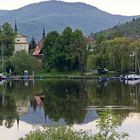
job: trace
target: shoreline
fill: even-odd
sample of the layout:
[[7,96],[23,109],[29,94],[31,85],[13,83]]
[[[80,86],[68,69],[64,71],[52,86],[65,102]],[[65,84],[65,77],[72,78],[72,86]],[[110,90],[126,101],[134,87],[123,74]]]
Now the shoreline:
[[110,75],[111,76],[103,75],[82,75],[84,76],[76,75],[39,75],[31,76],[33,75],[29,76],[18,75],[14,76],[11,76],[10,78],[10,76],[4,79],[9,80],[7,79],[12,80],[25,80],[40,79],[88,79],[86,80],[98,79],[100,81],[104,81],[118,79],[121,77],[112,76]]

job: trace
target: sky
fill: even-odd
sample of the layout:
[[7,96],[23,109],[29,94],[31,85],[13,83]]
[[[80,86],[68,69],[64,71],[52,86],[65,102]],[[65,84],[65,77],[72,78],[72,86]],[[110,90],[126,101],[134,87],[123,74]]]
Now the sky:
[[[140,15],[140,0],[65,0],[63,1],[70,2],[83,2],[94,6],[104,11],[108,12],[112,14],[127,15]],[[2,10],[6,10],[4,9],[9,10],[16,9],[22,7],[31,3],[36,3],[44,0],[0,0],[0,9]]]

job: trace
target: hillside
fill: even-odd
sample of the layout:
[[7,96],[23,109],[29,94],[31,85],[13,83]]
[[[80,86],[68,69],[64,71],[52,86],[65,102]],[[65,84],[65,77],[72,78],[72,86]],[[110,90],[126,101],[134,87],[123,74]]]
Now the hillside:
[[15,20],[17,21],[19,32],[22,33],[27,34],[29,37],[34,36],[38,38],[41,36],[43,24],[45,26],[46,32],[48,32],[52,30],[62,31],[66,26],[70,26],[75,29],[76,28],[78,28],[82,30],[85,34],[89,34],[91,31],[95,32],[106,29],[106,28],[111,27],[119,23],[120,22],[122,23],[131,19],[133,18],[131,17],[119,16],[112,15],[108,13],[102,11],[92,6],[82,3],[68,3],[60,1],[45,1],[47,2],[42,2],[33,4],[20,8],[16,10],[6,11],[0,11],[0,24],[2,24],[7,21],[8,22],[9,22],[13,25]]
[[101,34],[106,38],[113,36],[115,37],[115,35],[118,36],[123,36],[135,38],[139,38],[140,36],[140,18],[132,18],[134,19],[129,22],[128,22],[121,24],[117,25],[109,29],[99,32],[95,33],[95,37],[96,36],[99,34]]

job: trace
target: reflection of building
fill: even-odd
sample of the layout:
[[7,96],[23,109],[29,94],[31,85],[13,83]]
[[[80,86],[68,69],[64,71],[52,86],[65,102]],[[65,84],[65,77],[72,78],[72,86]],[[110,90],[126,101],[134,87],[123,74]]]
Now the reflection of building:
[[[24,35],[18,34],[18,32],[15,39],[14,52],[14,53],[24,50],[28,53],[29,49],[29,45],[27,41],[27,37]],[[17,33],[17,26],[15,21],[15,30]]]
[[21,100],[18,100],[16,103],[17,108],[17,112],[19,115],[20,116],[21,116],[28,113],[30,105],[30,101],[28,100],[23,100],[25,101]]
[[37,104],[40,105],[44,104],[43,103],[43,101],[45,97],[44,95],[39,95],[41,96],[34,96],[35,99]]

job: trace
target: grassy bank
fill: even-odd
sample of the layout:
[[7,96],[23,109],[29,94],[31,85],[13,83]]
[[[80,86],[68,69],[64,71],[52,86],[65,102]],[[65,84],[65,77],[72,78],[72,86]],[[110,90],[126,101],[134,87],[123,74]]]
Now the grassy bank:
[[108,73],[104,74],[100,75],[102,74],[92,73],[87,72],[83,75],[82,76],[80,71],[65,71],[61,72],[57,71],[53,70],[55,71],[48,72],[44,72],[44,71],[36,73],[35,76],[35,78],[55,78],[59,79],[63,78],[68,79],[95,79],[101,77],[116,77],[116,74],[114,73]]

